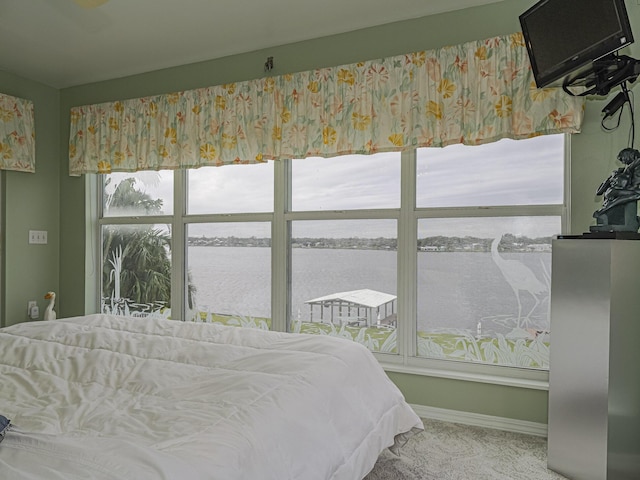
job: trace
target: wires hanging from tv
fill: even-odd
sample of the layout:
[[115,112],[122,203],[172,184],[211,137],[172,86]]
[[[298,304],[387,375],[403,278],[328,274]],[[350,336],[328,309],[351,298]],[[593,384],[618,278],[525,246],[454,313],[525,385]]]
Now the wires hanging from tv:
[[624,0],[539,0],[519,17],[536,84],[540,89],[549,86],[561,86],[566,93],[573,96],[585,96],[589,95],[607,97],[614,88],[620,87],[620,91],[603,109],[602,127],[606,130],[613,130],[619,126],[624,106],[628,104],[632,123],[629,136],[630,148],[633,148],[635,137],[634,114],[630,86],[640,75],[640,61],[618,53],[621,49],[633,43],[634,39]]
[[[631,122],[628,144],[629,148],[634,148],[635,140],[635,118],[633,98],[633,92],[631,92],[626,83],[621,84],[621,91],[601,110],[604,115],[601,121],[602,128],[607,131],[612,131],[616,129],[620,126],[622,116],[625,105],[628,105],[629,109]],[[614,125],[607,125],[607,120],[614,117],[617,112],[617,116]]]
[[[634,83],[640,74],[640,61],[625,55],[613,54],[598,60],[594,61],[591,70],[586,74],[576,77],[565,79],[562,87],[565,92],[573,96],[584,96],[591,95],[606,96],[615,88],[620,86],[620,92],[602,109],[603,117],[601,121],[602,128],[607,131],[613,131],[620,126],[624,106],[628,105],[631,118],[631,125],[629,135],[629,148],[634,148],[635,138],[635,119],[632,94],[630,90],[630,83]],[[575,84],[583,87],[582,91],[578,93],[572,90]],[[608,121],[611,117],[616,119],[612,126]]]

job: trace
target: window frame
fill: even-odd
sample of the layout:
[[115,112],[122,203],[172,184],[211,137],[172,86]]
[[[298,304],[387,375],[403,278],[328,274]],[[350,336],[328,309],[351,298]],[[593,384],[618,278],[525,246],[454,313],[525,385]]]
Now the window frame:
[[386,371],[544,390],[548,389],[548,370],[417,357],[417,227],[419,219],[460,217],[561,216],[561,233],[568,233],[570,222],[571,174],[570,135],[564,133],[564,187],[562,204],[466,207],[416,207],[416,193],[417,149],[405,151],[401,153],[401,196],[399,208],[363,210],[291,211],[291,160],[274,162],[274,203],[272,212],[219,214],[187,214],[187,171],[174,169],[174,215],[134,217],[104,217],[102,210],[103,184],[101,174],[86,175],[86,194],[87,216],[86,243],[88,251],[86,257],[85,312],[100,312],[101,284],[101,262],[102,240],[99,235],[104,225],[160,223],[172,225],[172,310],[174,318],[185,318],[186,310],[187,271],[184,267],[187,256],[186,226],[193,223],[228,222],[271,222],[271,300],[272,330],[286,332],[289,323],[291,250],[290,246],[291,222],[299,220],[352,220],[391,219],[397,222],[397,294],[398,334],[397,354],[373,353]]

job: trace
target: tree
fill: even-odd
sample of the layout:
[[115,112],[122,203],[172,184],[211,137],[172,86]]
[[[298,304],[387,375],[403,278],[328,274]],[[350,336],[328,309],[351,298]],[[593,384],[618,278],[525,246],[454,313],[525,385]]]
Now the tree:
[[[103,228],[103,302],[110,302],[112,306],[111,311],[123,312],[125,307],[149,312],[171,307],[171,239],[170,234],[151,225],[114,225]],[[162,214],[162,199],[152,199],[150,195],[136,187],[137,178],[128,178],[118,183],[110,194],[106,194],[105,210],[125,215],[155,215]],[[191,309],[194,305],[195,287],[189,280],[188,293],[188,304]],[[108,178],[105,184],[105,192],[110,185],[112,179]]]

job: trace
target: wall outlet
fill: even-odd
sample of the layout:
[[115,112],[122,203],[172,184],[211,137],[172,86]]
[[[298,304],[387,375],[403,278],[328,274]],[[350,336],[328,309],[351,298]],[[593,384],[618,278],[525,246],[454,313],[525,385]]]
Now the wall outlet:
[[36,301],[29,301],[28,304],[28,316],[32,319],[38,319],[39,317],[39,308]]

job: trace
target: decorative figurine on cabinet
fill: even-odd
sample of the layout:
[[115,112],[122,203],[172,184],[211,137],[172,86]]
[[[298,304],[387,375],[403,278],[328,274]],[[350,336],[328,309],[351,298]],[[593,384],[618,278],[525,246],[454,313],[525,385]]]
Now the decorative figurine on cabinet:
[[49,303],[45,310],[44,315],[44,320],[56,320],[56,313],[54,309],[55,300],[56,296],[55,292],[50,291],[43,297],[49,300]]
[[597,225],[589,227],[591,232],[637,232],[640,227],[640,219],[637,214],[637,202],[640,198],[640,151],[632,148],[625,148],[619,152],[617,159],[625,165],[614,170],[611,174],[598,188],[597,195],[604,195],[602,207],[594,212],[593,216],[597,221]]

